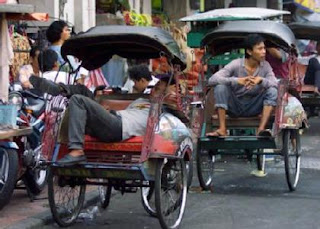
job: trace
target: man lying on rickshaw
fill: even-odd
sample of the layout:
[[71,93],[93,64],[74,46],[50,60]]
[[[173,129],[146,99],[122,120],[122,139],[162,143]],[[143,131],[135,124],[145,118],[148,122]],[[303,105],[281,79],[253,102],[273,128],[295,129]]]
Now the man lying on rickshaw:
[[[59,165],[71,165],[87,161],[83,149],[85,133],[104,142],[118,142],[129,138],[133,136],[143,136],[145,132],[151,104],[150,100],[159,96],[165,92],[169,81],[169,75],[165,74],[154,87],[151,93],[151,99],[139,98],[135,100],[124,110],[115,111],[106,109],[106,107],[98,103],[85,93],[83,93],[77,85],[68,85],[60,84],[58,85],[41,78],[34,76],[31,77],[31,83],[40,90],[45,89],[51,91],[56,96],[59,90],[68,90],[73,89],[74,94],[70,97],[68,108],[69,108],[68,135],[69,141],[68,146],[70,151],[71,152],[57,162]],[[175,102],[175,80],[171,80],[170,95],[168,95],[166,101]],[[60,89],[57,87],[63,87]]]
[[262,115],[257,132],[257,135],[264,136],[271,136],[271,132],[265,129],[274,107],[277,105],[277,80],[269,63],[265,61],[266,49],[264,42],[264,38],[257,34],[250,34],[245,40],[245,58],[241,58],[234,60],[223,68],[210,77],[208,84],[214,86],[214,90],[215,106],[217,110],[219,121],[219,128],[213,132],[207,133],[207,136],[227,136],[226,117],[227,112],[231,117],[247,117]]

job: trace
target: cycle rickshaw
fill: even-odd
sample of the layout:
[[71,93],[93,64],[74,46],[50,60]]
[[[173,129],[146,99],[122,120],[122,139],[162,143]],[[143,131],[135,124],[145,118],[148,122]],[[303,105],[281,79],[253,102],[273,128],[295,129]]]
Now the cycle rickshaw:
[[[49,203],[54,220],[61,226],[69,226],[75,222],[84,202],[86,185],[98,185],[103,208],[107,207],[111,196],[111,189],[113,188],[122,192],[131,192],[137,187],[141,187],[144,207],[150,215],[157,216],[163,228],[177,228],[181,222],[185,210],[187,194],[187,175],[185,163],[192,158],[193,144],[189,130],[181,120],[165,109],[163,104],[167,94],[165,93],[152,101],[145,135],[132,137],[124,141],[113,143],[104,143],[87,135],[85,139],[84,149],[88,162],[72,166],[60,166],[56,161],[68,153],[67,144],[67,138],[65,134],[65,118],[61,122],[58,141],[52,156],[48,186]],[[79,59],[84,67],[89,70],[99,68],[115,54],[126,58],[143,59],[157,58],[164,55],[172,67],[172,72],[170,80],[177,77],[174,73],[185,68],[185,62],[175,41],[169,33],[159,28],[151,27],[116,26],[97,26],[66,41],[62,48],[62,56],[72,55]],[[135,95],[127,94],[112,94],[103,96],[108,100],[110,109],[122,109],[128,105],[130,100],[134,100]],[[149,204],[151,196],[155,201],[155,206]]]
[[[319,35],[320,31],[320,27],[319,22],[313,21],[309,21],[307,22],[298,22],[290,23],[289,26],[292,31],[297,39],[304,39],[318,41],[320,40],[320,36]],[[301,92],[301,102],[308,112],[309,117],[315,115],[315,109],[320,107],[320,96],[315,93],[315,85],[303,84]],[[300,57],[299,66],[298,64],[300,77],[302,80],[304,79],[309,59],[314,56],[309,57]]]
[[[213,176],[215,159],[217,155],[225,155],[229,154],[240,155],[257,155],[257,165],[259,170],[263,169],[263,155],[268,154],[278,154],[283,156],[286,176],[288,186],[291,191],[295,190],[299,179],[301,154],[300,129],[306,127],[306,118],[301,106],[299,112],[289,106],[291,102],[297,99],[289,94],[289,91],[295,91],[299,89],[299,80],[297,72],[297,68],[295,44],[295,38],[291,30],[285,25],[281,23],[272,21],[251,21],[232,21],[226,22],[204,35],[201,41],[202,46],[205,47],[207,55],[205,61],[209,65],[214,61],[216,61],[210,51],[214,47],[215,55],[225,53],[229,53],[233,50],[243,48],[243,40],[249,34],[256,33],[262,35],[266,40],[266,47],[278,47],[289,53],[290,63],[290,74],[287,80],[281,79],[278,86],[278,99],[273,118],[269,122],[267,128],[272,129],[272,136],[256,136],[256,130],[259,124],[260,117],[238,118],[227,117],[226,123],[230,132],[228,136],[224,137],[206,137],[207,133],[218,127],[218,118],[215,114],[213,96],[213,88],[207,88],[207,92],[203,100],[205,112],[201,134],[198,140],[197,155],[197,162],[198,176],[201,187],[206,190],[210,188],[213,182]],[[274,149],[273,153],[266,153],[263,149]]]

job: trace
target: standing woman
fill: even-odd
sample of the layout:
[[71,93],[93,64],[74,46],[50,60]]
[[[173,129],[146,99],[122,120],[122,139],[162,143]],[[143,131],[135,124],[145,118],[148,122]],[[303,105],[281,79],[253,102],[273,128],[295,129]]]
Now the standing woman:
[[[65,64],[66,60],[63,59],[61,53],[61,48],[65,41],[69,39],[70,37],[70,30],[67,23],[62,20],[58,20],[60,21],[54,21],[49,27],[46,33],[47,38],[48,40],[51,44],[48,48],[56,52],[58,56],[58,61],[60,65],[61,65]],[[88,71],[83,68],[80,68],[80,70],[76,77],[76,82],[82,84],[85,76],[88,75]],[[75,60],[76,59],[72,56],[69,55],[67,56],[69,64],[73,71],[77,69],[79,65]]]

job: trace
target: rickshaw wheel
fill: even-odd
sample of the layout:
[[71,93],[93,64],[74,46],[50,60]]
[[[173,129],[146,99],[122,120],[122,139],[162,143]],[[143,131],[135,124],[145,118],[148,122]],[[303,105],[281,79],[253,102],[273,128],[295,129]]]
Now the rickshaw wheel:
[[51,211],[54,219],[57,224],[62,227],[66,227],[74,224],[82,208],[85,198],[85,193],[86,187],[84,178],[65,177],[54,174],[51,169],[49,169],[48,186],[48,198]]
[[191,186],[193,178],[193,158],[189,159],[191,160],[185,162],[186,166],[187,176],[187,187],[189,190],[190,185]]
[[144,208],[149,215],[153,217],[155,217],[157,216],[155,204],[154,191],[154,181],[150,181],[149,184],[151,186],[147,187],[142,187],[141,190],[141,196],[142,204]]
[[183,159],[171,160],[163,159],[165,160],[158,160],[157,163],[155,181],[155,202],[157,215],[162,228],[169,229],[177,228],[180,224],[182,220],[186,204],[187,188],[187,177],[185,163]]
[[213,179],[213,174],[215,158],[215,155],[213,155],[207,150],[199,150],[197,154],[197,168],[199,183],[203,190],[208,190],[211,188]]
[[[100,203],[101,208],[106,209],[109,205],[111,196],[112,186],[113,185],[106,185],[108,186],[102,185],[101,184],[98,188],[99,193],[99,197]],[[98,180],[104,182],[107,180],[105,179],[100,179]]]
[[298,183],[300,171],[301,153],[301,144],[299,130],[284,130],[283,141],[283,153],[285,165],[285,170],[288,187],[289,187],[290,191],[294,191],[295,190]]

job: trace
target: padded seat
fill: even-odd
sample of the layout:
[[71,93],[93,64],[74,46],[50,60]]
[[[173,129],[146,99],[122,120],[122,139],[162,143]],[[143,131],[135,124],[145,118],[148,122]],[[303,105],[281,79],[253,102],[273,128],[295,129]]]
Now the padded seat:
[[302,93],[314,93],[315,87],[314,85],[303,85],[302,88]]
[[110,143],[102,142],[99,140],[95,138],[88,135],[85,136],[85,141],[84,150],[87,151],[116,151],[137,152],[141,152],[142,148],[142,144],[143,142],[144,136],[135,136],[120,142],[116,142]]

